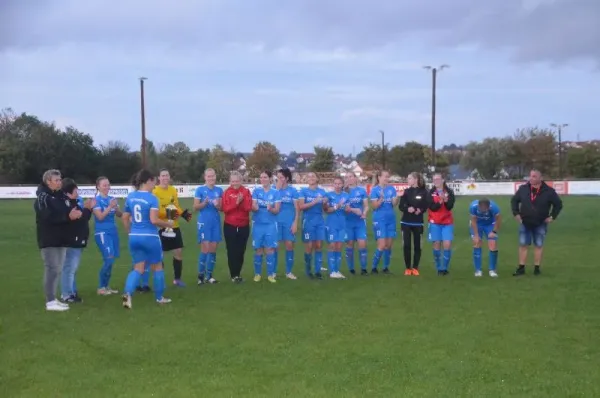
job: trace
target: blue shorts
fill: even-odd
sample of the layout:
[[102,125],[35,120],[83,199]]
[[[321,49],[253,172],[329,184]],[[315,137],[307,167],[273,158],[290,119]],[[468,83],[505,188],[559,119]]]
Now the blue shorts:
[[338,243],[345,242],[347,239],[346,228],[342,228],[328,227],[326,229],[326,238],[328,243]]
[[325,224],[317,224],[313,225],[309,224],[304,224],[302,234],[303,242],[307,242],[324,241],[325,239]]
[[129,235],[129,248],[134,264],[137,264],[143,262],[147,265],[152,265],[161,263],[163,259],[163,251],[159,235],[154,236],[148,235]]
[[373,231],[375,239],[377,240],[381,239],[396,238],[397,234],[397,227],[395,222],[373,222]]
[[278,222],[277,225],[278,237],[278,241],[286,241],[295,242],[296,237],[295,236],[291,231],[291,224]]
[[367,221],[363,220],[359,222],[346,223],[346,241],[352,241],[367,240],[367,229],[366,222]]
[[[490,225],[477,225],[479,238],[484,240],[484,238],[490,241],[493,241],[498,239],[498,237],[490,238],[487,236],[494,230],[495,226],[494,224]],[[474,232],[471,226],[470,225],[469,230],[469,231],[471,238],[474,238]]]
[[203,242],[216,243],[221,242],[222,238],[222,234],[220,222],[202,223],[197,224],[198,228],[197,239],[199,244]]
[[429,226],[428,239],[430,242],[447,241],[453,241],[454,231],[454,225],[451,224],[449,225],[434,224],[430,223]]
[[118,231],[114,231],[100,231],[95,233],[95,240],[96,244],[102,255],[103,259],[112,258],[120,258],[120,243],[119,238]]
[[533,243],[534,246],[539,247],[543,247],[544,241],[547,234],[548,225],[545,223],[541,225],[536,227],[530,227],[520,224],[519,229],[519,246],[529,246]]
[[277,226],[274,222],[273,224],[253,224],[252,229],[252,244],[254,249],[265,248],[277,248],[278,242],[278,231]]

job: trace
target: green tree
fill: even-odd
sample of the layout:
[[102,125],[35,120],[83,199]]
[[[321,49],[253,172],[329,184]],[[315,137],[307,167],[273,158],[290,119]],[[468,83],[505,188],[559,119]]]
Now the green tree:
[[251,177],[258,177],[261,172],[265,170],[274,170],[279,165],[281,158],[280,153],[276,146],[269,142],[265,141],[261,141],[256,144],[251,155],[247,160],[246,166]]
[[575,178],[600,178],[600,145],[593,143],[585,144],[580,148],[572,148],[567,151],[567,170],[570,175]]
[[314,148],[315,157],[310,167],[312,171],[319,172],[332,172],[334,168],[335,162],[335,155],[333,151],[332,147],[316,146]]
[[98,175],[102,175],[106,176],[114,183],[129,183],[132,177],[137,171],[141,169],[141,160],[137,153],[131,151],[128,145],[119,141],[111,141],[106,145],[100,147],[101,159]]
[[190,148],[184,142],[176,142],[173,144],[166,144],[161,150],[158,155],[158,168],[167,168],[174,182],[185,182],[189,180],[188,172],[191,155]]
[[504,162],[507,157],[507,152],[505,144],[505,140],[496,138],[487,138],[480,142],[470,142],[465,148],[465,152],[460,164],[465,169],[470,171],[477,170],[482,179],[495,179],[504,167]]
[[235,151],[226,151],[221,145],[217,144],[213,148],[210,152],[209,158],[207,162],[207,168],[211,168],[215,170],[217,177],[217,181],[222,182],[228,181],[229,177],[229,173],[234,169],[235,159]]
[[388,153],[388,167],[392,173],[404,176],[408,175],[411,172],[425,172],[427,167],[425,152],[427,147],[419,143],[412,141],[414,142],[408,142],[403,146],[398,145],[391,148]]

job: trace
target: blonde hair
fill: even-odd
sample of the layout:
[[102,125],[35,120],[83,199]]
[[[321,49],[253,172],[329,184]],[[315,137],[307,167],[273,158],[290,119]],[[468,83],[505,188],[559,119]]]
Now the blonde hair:
[[235,177],[239,178],[240,181],[242,181],[242,174],[238,171],[235,170],[230,172],[230,180]]
[[61,177],[61,173],[59,170],[55,169],[49,169],[43,173],[42,180],[45,184],[53,179],[53,177]]

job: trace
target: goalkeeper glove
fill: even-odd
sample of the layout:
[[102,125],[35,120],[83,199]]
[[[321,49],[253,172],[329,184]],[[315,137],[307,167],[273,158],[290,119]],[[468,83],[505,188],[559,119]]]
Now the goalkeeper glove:
[[192,218],[192,213],[190,213],[188,209],[185,209],[181,215],[188,223]]

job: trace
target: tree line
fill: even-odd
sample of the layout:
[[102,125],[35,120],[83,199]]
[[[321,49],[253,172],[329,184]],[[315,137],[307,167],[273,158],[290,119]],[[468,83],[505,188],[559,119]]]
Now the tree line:
[[[0,184],[37,184],[45,169],[56,168],[80,183],[93,183],[98,175],[108,175],[114,183],[125,183],[142,166],[140,152],[119,141],[113,141],[103,145],[96,145],[90,135],[73,127],[57,128],[55,124],[25,113],[17,114],[9,109],[0,112]],[[530,127],[505,138],[488,138],[462,147],[454,145],[441,149],[436,155],[436,172],[448,173],[452,166],[459,166],[468,171],[476,170],[473,176],[484,179],[521,178],[534,166],[550,177],[557,177],[559,169],[557,143],[552,131]],[[243,155],[235,149],[217,145],[209,149],[192,149],[182,141],[158,146],[151,141],[146,142],[147,167],[153,170],[168,168],[176,181],[182,183],[201,183],[204,170],[209,167],[215,169],[219,181],[227,181],[229,171],[242,169],[249,178],[255,178],[263,170],[271,170],[289,163],[289,159],[304,156],[294,153],[283,155],[273,143],[262,141],[256,144],[251,153]],[[408,142],[403,145],[368,145],[356,156],[356,160],[366,172],[385,168],[396,174],[403,176],[413,171],[431,172],[431,147],[415,142]],[[600,178],[600,145],[589,143],[576,148],[565,148],[563,154],[563,169],[565,177],[578,178]],[[304,162],[293,165],[299,171],[333,172],[340,167],[340,163],[349,164],[353,157],[337,155],[332,147],[316,146],[309,162]]]

